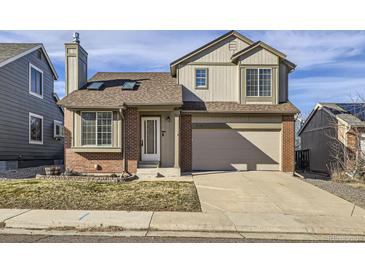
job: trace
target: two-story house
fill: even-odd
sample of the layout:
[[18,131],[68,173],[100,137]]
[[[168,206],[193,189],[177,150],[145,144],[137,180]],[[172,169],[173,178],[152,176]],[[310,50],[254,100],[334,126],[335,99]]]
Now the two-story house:
[[0,171],[19,168],[62,163],[64,141],[62,137],[63,123],[63,109],[57,105],[58,98],[54,91],[54,82],[58,77],[55,69],[43,45],[39,43],[0,43]]
[[169,73],[148,72],[144,73],[104,72],[97,73],[87,81],[87,52],[81,47],[76,35],[73,43],[65,43],[66,57],[66,97],[61,100],[60,104],[65,107],[65,162],[67,168],[84,173],[120,173],[124,171],[137,174],[149,167],[159,167],[157,172],[163,175],[180,174],[180,171],[205,170],[273,170],[289,172],[294,171],[294,116],[299,110],[288,101],[288,75],[295,67],[284,54],[262,42],[254,42],[235,31],[231,31],[171,63]]

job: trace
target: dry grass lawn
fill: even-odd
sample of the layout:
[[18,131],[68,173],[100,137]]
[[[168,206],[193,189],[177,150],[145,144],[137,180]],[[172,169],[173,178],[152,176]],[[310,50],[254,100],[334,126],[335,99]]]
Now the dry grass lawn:
[[194,183],[190,182],[160,182],[162,181],[148,182],[110,183],[96,183],[52,181],[37,180],[34,179],[30,180],[8,181],[0,182],[0,208],[18,208],[41,209],[77,209],[100,210],[154,211],[201,211],[200,203]]

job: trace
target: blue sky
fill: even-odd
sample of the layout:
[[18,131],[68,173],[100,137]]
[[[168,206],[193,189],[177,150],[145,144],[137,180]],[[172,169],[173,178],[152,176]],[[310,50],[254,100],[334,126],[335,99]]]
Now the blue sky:
[[[317,102],[350,101],[359,94],[365,95],[365,31],[250,31],[240,30],[239,32],[253,40],[261,40],[285,53],[289,60],[297,64],[297,69],[290,74],[289,87],[290,99],[306,116]],[[169,63],[187,53],[225,33],[227,31],[79,31],[82,45],[89,53],[89,77],[99,71],[169,71]],[[60,77],[55,86],[56,91],[61,98],[64,94],[64,43],[72,40],[72,30],[68,31],[0,31],[0,42],[42,42],[53,62]]]

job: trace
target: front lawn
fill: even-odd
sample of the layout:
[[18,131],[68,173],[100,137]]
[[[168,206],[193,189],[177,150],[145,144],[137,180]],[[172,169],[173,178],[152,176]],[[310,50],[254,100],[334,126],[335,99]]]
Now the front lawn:
[[177,182],[171,181],[165,182],[161,181],[147,182],[111,183],[96,183],[80,182],[52,181],[38,180],[35,179],[31,180],[7,181],[0,182],[0,208],[18,208],[41,209],[71,209],[98,210],[116,210],[139,211],[201,211],[200,203],[194,183],[190,182]]

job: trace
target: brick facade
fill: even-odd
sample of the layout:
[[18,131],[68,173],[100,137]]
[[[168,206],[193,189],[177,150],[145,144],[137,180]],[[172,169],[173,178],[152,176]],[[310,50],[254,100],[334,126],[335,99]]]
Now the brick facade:
[[127,108],[125,111],[125,126],[126,154],[126,159],[128,159],[127,164],[127,170],[131,173],[137,173],[137,167],[140,156],[140,116],[137,108]]
[[180,121],[180,165],[181,171],[191,171],[192,169],[192,116],[188,114],[181,114]]
[[295,127],[294,116],[283,116],[282,119],[282,171],[285,172],[294,172],[295,166]]
[[[72,112],[68,110],[65,110],[65,122],[64,126],[65,144],[65,168],[82,173],[123,173],[123,152],[117,153],[81,153],[75,152],[70,149],[72,145],[72,139],[73,117]],[[125,116],[126,130],[125,135],[127,146],[126,145],[127,168],[130,173],[136,173],[139,156],[139,115],[136,108],[128,108],[125,112]]]

